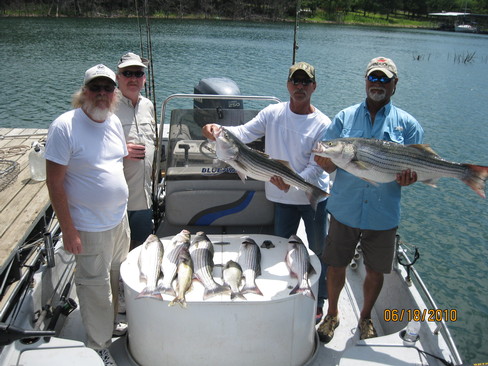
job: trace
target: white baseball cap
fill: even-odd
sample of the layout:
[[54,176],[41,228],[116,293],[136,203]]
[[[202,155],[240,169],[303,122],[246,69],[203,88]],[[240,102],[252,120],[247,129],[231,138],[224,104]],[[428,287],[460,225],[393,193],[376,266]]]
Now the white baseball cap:
[[116,83],[116,76],[114,72],[109,68],[102,64],[97,64],[99,65],[94,66],[86,71],[85,73],[84,80],[84,85],[86,85],[90,82],[96,78],[103,77],[110,79],[115,85]]

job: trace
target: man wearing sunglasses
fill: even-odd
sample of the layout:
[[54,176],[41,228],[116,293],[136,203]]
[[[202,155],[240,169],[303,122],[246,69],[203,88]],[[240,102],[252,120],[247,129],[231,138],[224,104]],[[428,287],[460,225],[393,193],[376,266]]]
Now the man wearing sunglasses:
[[[249,143],[265,135],[265,153],[271,158],[288,162],[291,168],[308,182],[315,185],[324,191],[329,192],[329,176],[314,161],[311,151],[314,145],[320,140],[331,122],[328,117],[311,104],[311,98],[317,86],[315,68],[306,62],[298,62],[290,67],[286,84],[290,97],[289,101],[270,105],[259,112],[257,116],[242,126],[225,127],[245,143]],[[281,177],[273,176],[270,181],[265,183],[266,198],[273,202],[275,207],[274,234],[288,239],[291,235],[296,234],[301,218],[304,221],[309,247],[320,259],[324,246],[327,229],[326,210],[326,199],[319,203],[315,212],[311,206],[304,192],[286,184]],[[316,321],[320,321],[323,315],[322,308],[327,296],[327,288],[325,278],[325,268],[322,262],[323,269],[319,280],[318,301],[316,312]],[[202,132],[208,139],[214,139],[212,131],[221,127],[216,124],[209,124],[204,126]]]
[[124,160],[124,172],[129,189],[128,210],[129,223],[131,230],[131,249],[143,243],[152,232],[152,201],[151,197],[152,185],[152,167],[155,148],[155,128],[154,107],[151,101],[140,93],[146,82],[145,72],[149,61],[135,54],[130,52],[121,56],[118,66],[117,79],[118,87],[122,95],[115,111],[121,121],[126,139],[128,154]]
[[47,185],[52,205],[58,218],[63,236],[63,242],[65,250],[75,255],[76,269],[74,279],[80,304],[80,309],[86,333],[86,345],[96,350],[107,365],[115,365],[108,349],[113,335],[121,335],[126,329],[126,324],[115,323],[118,293],[118,282],[121,264],[126,258],[130,243],[130,235],[126,209],[127,208],[128,188],[124,178],[123,159],[128,153],[120,120],[113,113],[117,98],[115,91],[115,73],[104,65],[100,64],[86,70],[83,86],[73,97],[74,109],[61,115],[53,121],[49,128],[46,145],[46,163]]
[[[353,258],[359,239],[367,271],[363,287],[364,299],[358,326],[361,340],[378,336],[371,320],[371,312],[383,285],[384,273],[390,273],[395,249],[395,237],[400,218],[400,209],[401,187],[416,183],[417,173],[407,170],[398,175],[396,182],[375,185],[354,176],[333,164],[330,159],[316,156],[314,160],[329,173],[336,171],[336,176],[327,208],[331,215],[331,220],[324,253],[324,260],[328,265],[328,312],[318,329],[319,339],[327,344],[334,335],[334,331],[340,323],[338,300],[346,279],[346,269]],[[335,117],[324,137],[325,141],[338,138],[351,137],[371,138],[395,142],[406,145],[422,143],[423,129],[414,117],[393,105],[390,99],[395,92],[398,81],[398,72],[395,63],[390,59],[383,57],[376,57],[369,62],[365,72],[366,100],[361,103],[342,110]]]

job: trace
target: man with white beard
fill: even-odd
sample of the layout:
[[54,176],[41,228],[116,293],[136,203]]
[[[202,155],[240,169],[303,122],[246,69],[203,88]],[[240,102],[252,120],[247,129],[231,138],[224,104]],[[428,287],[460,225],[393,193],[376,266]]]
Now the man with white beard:
[[126,324],[115,323],[115,310],[118,297],[118,282],[121,264],[128,254],[130,240],[130,232],[126,213],[128,194],[128,190],[123,171],[123,158],[128,154],[121,122],[113,113],[117,99],[115,84],[116,78],[115,73],[100,63],[86,71],[82,88],[74,95],[72,103],[75,109],[65,113],[55,119],[49,128],[46,145],[46,161],[47,183],[52,205],[58,218],[63,236],[64,249],[75,255],[76,263],[75,280],[81,313],[87,337],[86,344],[97,351],[106,365],[116,365],[108,349],[112,341],[112,335],[122,335],[126,329]]
[[[399,174],[394,182],[375,185],[356,177],[342,169],[335,166],[329,158],[315,156],[315,161],[328,173],[336,172],[334,183],[327,205],[331,218],[323,259],[328,266],[327,278],[328,290],[328,312],[318,329],[318,334],[321,341],[328,344],[340,322],[338,307],[338,299],[345,282],[346,270],[354,255],[359,240],[363,252],[366,269],[366,276],[363,287],[364,299],[358,325],[361,339],[371,338],[377,335],[371,319],[372,309],[381,290],[385,273],[390,273],[395,247],[395,237],[400,218],[400,209],[401,187],[415,183],[418,177],[414,171],[406,170]],[[366,68],[365,79],[367,96],[364,102],[344,109],[337,114],[324,136],[323,141],[339,138],[354,137],[379,139],[404,144],[422,144],[423,129],[414,117],[393,105],[390,99],[395,92],[398,81],[397,67],[392,60],[384,57],[378,57],[371,60]]]

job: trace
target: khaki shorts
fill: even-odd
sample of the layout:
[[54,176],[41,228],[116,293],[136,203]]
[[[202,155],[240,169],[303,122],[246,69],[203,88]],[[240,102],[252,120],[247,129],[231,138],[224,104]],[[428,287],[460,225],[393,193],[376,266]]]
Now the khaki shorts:
[[331,215],[329,231],[326,240],[324,253],[322,258],[325,263],[334,267],[343,267],[348,265],[351,261],[355,253],[355,249],[359,242],[364,256],[364,261],[367,266],[376,272],[385,273],[390,273],[392,268],[392,263],[395,250],[395,239],[397,228],[386,230],[363,230],[350,227],[339,222]]

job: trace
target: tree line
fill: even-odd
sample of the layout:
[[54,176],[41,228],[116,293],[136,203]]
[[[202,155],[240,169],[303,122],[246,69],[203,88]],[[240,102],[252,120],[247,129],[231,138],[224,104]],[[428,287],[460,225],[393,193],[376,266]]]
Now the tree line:
[[392,14],[401,14],[414,18],[425,17],[431,12],[451,11],[481,14],[488,14],[488,0],[29,0],[2,0],[0,10],[2,15],[70,16],[82,17],[105,16],[130,16],[143,15],[165,17],[177,17],[196,16],[204,18],[211,18],[220,17],[224,18],[254,20],[258,19],[275,20],[294,18],[299,6],[302,11],[302,17],[307,18],[319,17],[325,20],[336,20],[341,16],[350,12],[371,13],[388,16]]

